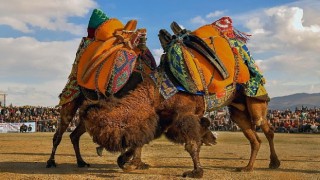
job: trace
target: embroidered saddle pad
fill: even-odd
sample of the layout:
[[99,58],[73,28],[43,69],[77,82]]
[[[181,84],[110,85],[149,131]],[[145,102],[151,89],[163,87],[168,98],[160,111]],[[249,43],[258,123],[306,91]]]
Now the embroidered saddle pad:
[[269,101],[268,93],[267,92],[264,86],[265,82],[265,80],[257,65],[256,66],[255,61],[251,55],[248,48],[247,49],[246,42],[250,39],[247,37],[252,36],[245,33],[239,31],[232,26],[232,19],[229,17],[225,16],[212,23],[212,25],[216,27],[221,33],[223,35],[226,37],[231,45],[238,53],[247,66],[249,70],[250,74],[250,80],[240,85],[242,85],[244,89],[244,94],[248,96],[257,98],[263,100]]
[[[94,9],[91,16],[87,29],[88,33],[87,37],[83,37],[76,54],[76,57],[66,85],[59,97],[60,97],[59,106],[70,102],[78,96],[80,92],[79,86],[89,89],[97,91],[103,94],[108,93],[113,94],[119,91],[127,82],[135,66],[138,56],[144,63],[141,64],[148,66],[146,70],[151,70],[155,69],[156,64],[153,56],[146,46],[143,46],[143,41],[145,44],[146,36],[146,29],[140,29],[136,30],[137,20],[130,20],[125,26],[117,18],[108,18],[105,13],[98,9]],[[141,53],[142,49],[145,52]]]
[[[152,79],[159,90],[164,99],[168,99],[174,95],[178,92],[184,92],[189,93],[183,86],[179,85],[179,84],[174,76],[170,70],[168,66],[168,61],[165,61],[162,57],[161,62],[157,72],[155,71],[151,73],[150,74],[151,79]],[[216,110],[228,104],[232,101],[232,98],[235,94],[237,85],[236,84],[232,84],[230,85],[225,87],[223,91],[207,95],[203,92],[199,91],[193,94],[196,95],[203,96],[205,101],[205,107],[206,111],[211,111]]]
[[137,57],[140,51],[137,47],[141,37],[146,35],[146,29],[141,29],[135,30],[137,22],[136,20],[131,20],[124,27],[118,19],[108,19],[95,30],[95,38],[86,48],[81,55],[79,61],[77,73],[77,80],[79,85],[88,89],[96,90],[103,94],[106,92],[113,94],[120,90],[130,77],[136,62]]
[[225,91],[227,86],[233,83],[244,83],[248,81],[250,77],[248,69],[244,62],[238,54],[236,49],[232,48],[227,40],[214,25],[206,25],[199,28],[192,32],[180,28],[177,23],[173,22],[171,28],[175,34],[173,36],[164,29],[160,30],[159,35],[160,41],[166,53],[167,59],[168,60],[171,72],[187,91],[194,93],[198,91],[207,91],[211,94]]

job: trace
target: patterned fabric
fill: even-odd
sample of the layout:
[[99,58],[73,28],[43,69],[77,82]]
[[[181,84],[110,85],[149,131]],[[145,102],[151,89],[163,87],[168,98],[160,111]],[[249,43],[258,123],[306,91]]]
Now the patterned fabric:
[[151,70],[155,70],[157,66],[156,62],[154,58],[154,57],[149,49],[145,49],[147,50],[142,54],[141,55],[141,60],[143,60],[143,61]]
[[70,75],[75,76],[76,78],[77,74],[77,66],[79,62],[79,60],[84,51],[94,40],[90,38],[83,37],[80,43],[77,51],[76,54],[75,60],[73,65],[72,70]]
[[77,65],[79,61],[79,59],[84,50],[93,40],[88,38],[83,37],[79,45],[78,49],[76,53],[76,57],[70,74],[68,78],[68,81],[62,92],[59,97],[60,99],[59,106],[63,105],[72,101],[79,96],[80,92],[80,89],[77,82]]
[[77,83],[77,82],[76,78],[70,78],[67,83],[59,97],[60,97],[60,100],[59,105],[61,106],[70,102],[78,97],[80,93],[80,89]]
[[177,88],[175,86],[168,77],[165,72],[163,72],[153,71],[150,75],[150,76],[158,88],[159,88],[160,92],[165,99],[167,99],[169,98],[178,92]]
[[228,104],[231,99],[232,101],[232,96],[234,96],[236,91],[236,86],[232,84],[232,85],[227,86],[224,91],[213,94],[207,95],[209,96],[205,95],[204,98],[206,107],[206,111],[208,111],[208,112],[216,110]]
[[252,36],[245,33],[239,31],[234,28],[232,24],[232,19],[229,17],[223,17],[218,20],[212,23],[212,25],[216,27],[219,31],[227,37],[227,38],[236,39],[245,43],[249,40],[249,36]]
[[244,88],[244,91],[245,95],[252,97],[258,96],[262,96],[267,95],[267,93],[263,85],[265,81],[262,74],[259,70],[255,63],[255,62],[248,49],[246,45],[242,42],[235,39],[230,39],[230,42],[238,51],[245,63],[248,67],[250,74],[250,80],[247,82],[243,84]]
[[187,89],[187,91],[193,94],[197,91],[205,91],[209,93],[223,92],[224,88],[234,82],[241,83],[247,82],[250,78],[249,70],[242,60],[239,60],[239,56],[235,57],[229,42],[227,38],[220,33],[218,29],[211,25],[204,25],[191,32],[186,32],[183,34],[176,34],[177,37],[167,43],[166,50],[166,55],[170,65],[170,69],[181,85]]
[[130,52],[123,49],[117,52],[117,55],[114,61],[115,61],[115,64],[112,72],[112,76],[106,88],[108,93],[113,94],[119,91],[125,84],[128,80],[134,68],[136,61],[135,61],[137,57],[135,54],[131,53]]
[[181,84],[184,88],[186,88],[188,92],[192,93],[196,93],[197,92],[197,88],[194,82],[193,81],[191,76],[185,63],[184,56],[181,48],[179,44],[175,43],[177,44],[173,44],[168,50],[168,60],[170,69],[173,74]]
[[239,31],[235,29],[232,25],[232,19],[229,17],[223,17],[218,20],[212,23],[212,25],[219,29],[219,31],[227,37],[232,47],[236,48],[241,57],[247,66],[249,70],[250,74],[250,80],[247,82],[243,84],[244,90],[245,95],[252,97],[266,96],[267,97],[268,96],[266,90],[263,85],[265,81],[262,74],[259,70],[255,63],[255,62],[250,53],[245,43],[249,40],[249,35]]

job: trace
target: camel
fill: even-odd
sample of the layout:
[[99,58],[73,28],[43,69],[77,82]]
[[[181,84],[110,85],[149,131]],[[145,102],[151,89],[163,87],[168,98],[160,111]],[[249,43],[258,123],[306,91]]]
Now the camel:
[[[159,137],[164,133],[168,138],[174,142],[182,144],[187,143],[189,147],[189,140],[185,140],[186,137],[191,140],[196,139],[200,146],[204,143],[211,145],[216,143],[216,138],[208,128],[211,122],[206,118],[202,117],[203,111],[201,97],[185,96],[188,98],[184,98],[185,94],[177,95],[169,100],[164,106],[170,105],[169,109],[160,106],[162,100],[160,94],[153,83],[147,75],[143,82],[139,84],[137,88],[129,92],[129,94],[121,98],[110,98],[93,103],[86,100],[80,108],[79,115],[80,121],[84,121],[84,126],[81,126],[83,132],[88,132],[93,138],[94,142],[102,146],[107,150],[111,152],[125,152],[118,157],[118,166],[127,171],[137,169],[147,169],[149,165],[141,161],[141,150],[143,146],[154,139]],[[190,112],[192,116],[191,120],[177,119],[172,117],[169,113],[175,113],[176,109],[181,112]],[[184,107],[185,103],[193,102],[200,100],[200,102],[190,106]],[[179,106],[174,105],[181,100],[183,100]],[[184,134],[181,134],[181,127]],[[159,106],[159,109],[154,107]],[[196,114],[194,119],[193,114]]]
[[[61,119],[58,123],[58,127],[53,137],[53,146],[51,154],[46,166],[47,168],[56,167],[55,156],[56,151],[61,141],[63,135],[72,120],[75,116],[77,111],[85,99],[89,99],[93,100],[109,98],[113,96],[120,98],[127,94],[131,90],[135,88],[142,80],[141,75],[142,71],[150,71],[156,68],[156,64],[154,59],[146,44],[146,29],[139,29],[135,30],[137,22],[136,20],[129,20],[125,26],[118,20],[114,18],[108,20],[98,17],[96,21],[103,20],[102,24],[94,28],[88,28],[88,36],[81,42],[76,55],[76,59],[70,75],[69,80],[60,96],[60,100],[64,92],[68,97],[68,87],[73,86],[72,92],[79,88],[78,95],[74,98],[65,103],[60,104],[61,106],[60,113]],[[114,66],[120,66],[124,67],[124,59],[119,60],[118,54],[120,52],[126,52],[125,56],[135,57],[132,54],[136,55],[136,58],[131,61],[136,61],[134,65],[133,71],[130,77],[126,82],[121,89],[114,93],[106,92],[103,90],[100,91],[91,89],[79,84],[79,68],[78,67],[81,62],[89,67],[88,69],[95,73],[94,65],[98,73],[105,71],[102,67],[104,67],[105,61],[111,62],[110,57],[116,57],[114,61],[118,60],[120,61],[114,63]],[[84,161],[81,155],[79,145],[80,137],[84,132],[82,127],[83,125],[81,121],[74,131],[69,135],[75,151],[78,167],[91,166]],[[90,51],[85,51],[91,48],[90,45],[97,48]],[[91,44],[87,46],[86,45],[89,38]],[[106,82],[106,78],[98,81]],[[96,9],[99,15],[103,13]],[[90,60],[88,61],[81,61],[82,56],[84,60]],[[129,73],[126,69],[125,76]],[[89,59],[90,55],[91,56],[96,58]],[[88,79],[88,72],[85,72]]]
[[[60,109],[60,115],[61,119],[58,123],[58,127],[53,137],[53,145],[52,152],[46,166],[48,168],[57,166],[55,160],[55,154],[58,147],[62,139],[63,134],[67,129],[70,123],[75,116],[77,111],[82,104],[85,99],[89,99],[94,101],[100,98],[104,99],[114,97],[120,98],[126,95],[130,91],[134,89],[142,80],[142,76],[141,75],[142,71],[150,71],[155,69],[156,64],[154,59],[151,53],[147,47],[143,47],[147,49],[142,49],[135,65],[134,71],[132,73],[130,77],[126,83],[117,93],[106,96],[89,89],[84,88],[79,86],[81,91],[78,96],[71,101],[67,103],[62,105]],[[85,131],[83,132],[81,127],[83,126],[81,120],[75,130],[70,134],[70,138],[74,148],[76,156],[77,162],[78,167],[90,166],[90,164],[86,163],[83,159],[80,153],[79,143],[81,135],[85,133]]]
[[[97,105],[88,103],[80,107],[80,115],[81,121],[85,121],[83,128],[93,137],[94,142],[104,147],[110,151],[119,151],[126,150],[126,152],[118,157],[118,166],[126,170],[149,168],[146,164],[141,161],[141,150],[143,145],[158,137],[163,134],[170,140],[175,143],[184,144],[186,150],[190,155],[193,161],[194,169],[183,173],[183,177],[188,177],[201,178],[203,175],[203,169],[200,163],[199,155],[202,142],[201,139],[204,134],[201,134],[201,119],[204,113],[204,101],[202,96],[197,96],[186,93],[179,92],[169,99],[164,100],[156,86],[147,75],[143,82],[139,84],[137,88],[124,97],[115,101],[108,102],[104,105],[101,103]],[[244,134],[249,141],[251,146],[251,152],[250,159],[247,166],[237,169],[240,171],[252,171],[256,157],[260,147],[261,141],[256,132],[252,127],[251,119],[257,119],[261,120],[260,126],[268,140],[270,148],[270,161],[269,168],[279,168],[280,162],[275,151],[273,140],[274,136],[273,130],[267,122],[266,118],[267,102],[243,96],[240,91],[237,94],[232,100],[246,107],[246,110],[241,110],[229,104],[230,110],[231,118],[242,130]]]
[[[64,133],[67,129],[70,123],[75,116],[77,111],[83,102],[86,98],[82,91],[77,98],[70,102],[61,106],[60,113],[61,121],[59,121],[58,127],[53,137],[53,145],[52,152],[46,166],[48,168],[57,166],[55,160],[55,154],[60,143],[62,139],[62,137]],[[74,147],[75,152],[77,161],[77,166],[80,167],[90,166],[90,164],[86,163],[83,159],[80,153],[79,143],[80,139],[80,136],[86,132],[81,130],[82,124],[81,120],[78,125],[75,129],[70,135],[70,139]],[[120,98],[127,94],[130,90],[134,89],[136,85],[142,81],[140,74],[141,73],[135,72],[131,75],[131,76],[127,84],[117,93],[112,96],[114,96]]]
[[[203,117],[206,110],[206,103],[203,96],[180,91],[167,99],[161,95],[158,85],[162,83],[154,82],[149,75],[144,74],[144,81],[138,85],[136,89],[123,98],[114,100],[104,103],[93,104],[89,102],[80,107],[80,119],[85,122],[83,127],[93,137],[93,141],[104,147],[110,151],[120,151],[124,150],[126,152],[119,156],[117,162],[120,168],[127,170],[148,168],[148,165],[141,161],[141,150],[144,144],[149,143],[154,138],[156,138],[163,134],[172,142],[180,144],[184,144],[185,150],[190,154],[193,164],[193,170],[184,172],[181,176],[185,177],[200,178],[203,176],[203,169],[200,162],[199,155],[203,141],[201,139],[206,135],[201,130],[203,126]],[[273,142],[274,136],[274,130],[268,123],[266,117],[268,102],[266,99],[262,99],[245,95],[242,87],[232,89],[232,95],[227,97],[222,105],[229,107],[231,119],[239,126],[247,139],[249,140],[251,148],[251,153],[249,161],[247,165],[236,169],[239,171],[252,171],[254,167],[254,163],[261,144],[261,140],[256,132],[256,127],[260,127],[264,133],[269,143],[270,151],[270,159],[269,168],[274,169],[280,167],[280,162],[276,153]],[[165,52],[163,60],[156,72],[166,72],[169,78],[173,81],[173,76],[168,69],[168,60]],[[159,38],[165,50],[167,45],[172,45],[171,41],[176,38],[177,42],[180,43],[182,38],[162,37]],[[226,70],[221,66],[220,70],[222,75],[228,76],[229,75],[222,71]],[[160,34],[167,34],[160,30]],[[236,76],[234,79],[237,79],[237,71]],[[238,83],[233,82],[234,85]]]

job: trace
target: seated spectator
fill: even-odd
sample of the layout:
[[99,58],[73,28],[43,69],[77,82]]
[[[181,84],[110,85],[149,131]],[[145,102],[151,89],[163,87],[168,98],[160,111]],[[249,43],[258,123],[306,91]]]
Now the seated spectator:
[[310,125],[311,123],[310,128],[311,129],[313,133],[317,133],[318,131],[318,125],[313,121],[311,121]]
[[278,130],[278,132],[283,133],[285,133],[286,132],[285,123],[282,121],[281,120]]
[[291,132],[289,133],[298,133],[299,131],[299,124],[298,120],[294,120],[291,125],[291,127],[289,131]]

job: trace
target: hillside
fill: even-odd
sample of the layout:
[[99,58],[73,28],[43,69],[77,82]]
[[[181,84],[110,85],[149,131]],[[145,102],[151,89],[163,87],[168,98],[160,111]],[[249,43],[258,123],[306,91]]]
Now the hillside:
[[316,106],[316,107],[320,107],[320,93],[306,94],[308,93],[296,93],[298,94],[294,94],[286,96],[277,97],[271,98],[271,100],[269,104],[269,109],[281,109],[279,110],[289,109],[293,110],[297,107],[308,106],[306,107],[313,108]]

